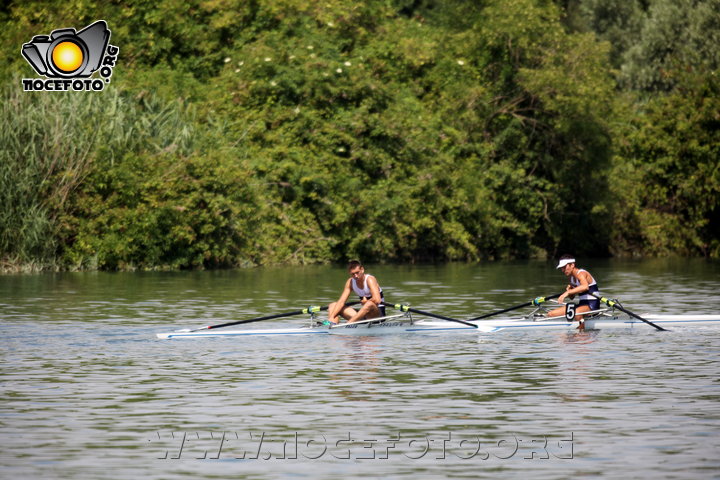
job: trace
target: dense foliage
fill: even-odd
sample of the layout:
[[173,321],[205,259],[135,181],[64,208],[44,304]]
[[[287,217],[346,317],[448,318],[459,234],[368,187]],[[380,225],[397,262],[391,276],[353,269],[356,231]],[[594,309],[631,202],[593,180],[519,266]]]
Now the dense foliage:
[[[571,251],[581,255],[702,255],[720,258],[720,84],[717,77],[720,0],[482,0],[365,0],[269,0],[112,1],[72,0],[62,3],[50,1],[14,2],[0,8],[0,79],[0,260],[6,268],[204,268],[336,261],[358,256],[368,261],[465,260],[540,257]],[[21,44],[62,26],[79,28],[105,18],[121,51],[111,84],[101,93],[22,92],[20,79],[35,74],[19,53]]]

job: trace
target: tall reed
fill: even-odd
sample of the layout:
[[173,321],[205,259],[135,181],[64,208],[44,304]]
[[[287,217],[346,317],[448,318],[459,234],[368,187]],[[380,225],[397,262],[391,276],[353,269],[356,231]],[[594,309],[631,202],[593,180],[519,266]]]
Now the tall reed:
[[192,147],[192,123],[185,121],[186,111],[181,104],[157,102],[149,94],[133,97],[113,89],[101,92],[24,92],[17,86],[20,82],[10,82],[0,89],[0,269],[8,270],[24,265],[46,268],[55,265],[62,248],[57,233],[57,221],[64,211],[68,199],[83,183],[93,168],[107,168],[128,152],[156,152],[176,150],[186,154]]

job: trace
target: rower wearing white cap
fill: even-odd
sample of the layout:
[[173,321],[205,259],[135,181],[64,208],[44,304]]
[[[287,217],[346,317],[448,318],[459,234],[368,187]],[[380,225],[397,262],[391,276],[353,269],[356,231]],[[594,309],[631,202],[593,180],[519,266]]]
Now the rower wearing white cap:
[[[559,260],[557,267],[569,280],[566,290],[558,299],[558,303],[565,303],[566,298],[574,298],[575,295],[580,295],[578,306],[575,311],[578,315],[576,318],[581,322],[580,326],[582,327],[583,317],[579,314],[590,311],[598,310],[600,306],[599,300],[591,294],[599,291],[597,283],[591,274],[587,270],[576,267],[575,258],[571,255],[563,255]],[[547,314],[552,317],[565,315],[566,307],[558,307]]]

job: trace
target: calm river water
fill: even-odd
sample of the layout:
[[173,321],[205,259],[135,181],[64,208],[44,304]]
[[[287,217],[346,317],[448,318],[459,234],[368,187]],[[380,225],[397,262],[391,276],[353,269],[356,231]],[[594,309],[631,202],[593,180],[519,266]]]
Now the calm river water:
[[[391,478],[718,478],[720,466],[720,328],[696,328],[660,333],[648,329],[595,331],[579,333],[542,331],[483,334],[394,335],[378,337],[302,336],[157,340],[155,333],[287,311],[335,300],[347,275],[342,266],[177,273],[88,273],[0,276],[1,361],[0,474],[3,478],[97,479],[214,478],[300,479]],[[564,277],[544,261],[474,265],[407,266],[368,266],[392,302],[408,302],[420,309],[463,319],[563,290]],[[700,260],[620,261],[585,261],[604,291],[639,313],[719,313],[720,264]],[[297,326],[299,316],[247,327]]]

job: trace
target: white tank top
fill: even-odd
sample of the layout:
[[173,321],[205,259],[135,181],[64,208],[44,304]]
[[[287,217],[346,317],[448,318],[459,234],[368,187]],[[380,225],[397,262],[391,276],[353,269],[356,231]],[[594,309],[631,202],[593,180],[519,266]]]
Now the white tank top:
[[[351,284],[352,288],[356,294],[360,297],[364,297],[369,298],[373,296],[369,288],[367,279],[371,277],[373,278],[375,277],[369,274],[365,274],[364,288],[360,289],[357,284],[355,278],[351,278]],[[382,289],[378,286],[379,290],[381,299],[383,295],[382,293]]]
[[[595,297],[590,294],[599,291],[597,283],[591,274],[592,282],[588,285],[590,289],[579,297],[580,300],[595,300]],[[573,275],[570,279],[570,284],[574,287],[580,286],[580,282]],[[583,272],[588,272],[583,269],[578,269],[578,273]]]

